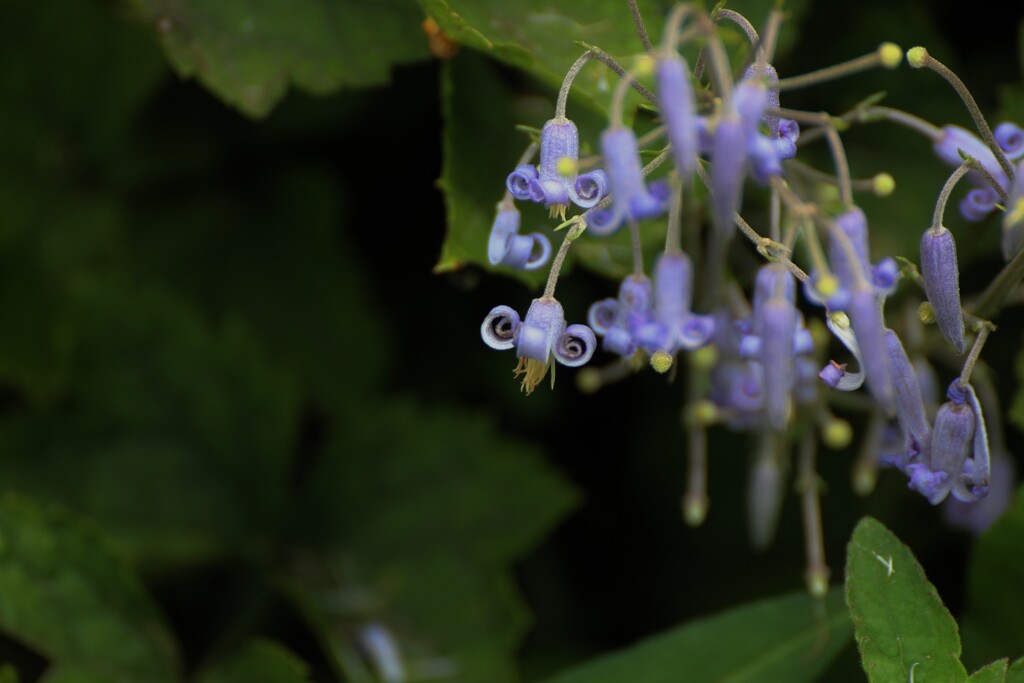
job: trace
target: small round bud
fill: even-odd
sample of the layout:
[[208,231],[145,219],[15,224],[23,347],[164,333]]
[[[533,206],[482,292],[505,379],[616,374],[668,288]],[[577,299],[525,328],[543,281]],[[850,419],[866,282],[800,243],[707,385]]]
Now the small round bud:
[[877,480],[877,467],[872,463],[857,463],[853,469],[852,478],[852,487],[854,492],[860,496],[868,496],[874,491]]
[[665,351],[657,351],[650,356],[650,364],[653,369],[660,374],[664,374],[670,370],[673,364],[673,356]]
[[923,47],[920,46],[909,49],[906,54],[907,60],[911,67],[916,68],[922,68],[925,66],[929,56],[927,49]]
[[706,518],[708,509],[708,502],[705,496],[686,493],[682,499],[682,508],[683,518],[686,524],[691,527],[696,527],[701,525]]
[[603,385],[603,383],[600,371],[594,368],[584,368],[576,375],[576,382],[578,390],[585,394],[592,394],[597,392]]
[[556,169],[559,174],[564,177],[571,177],[576,175],[578,171],[578,165],[576,160],[568,156],[563,156],[556,161]]
[[888,173],[883,173],[875,174],[873,181],[873,191],[876,196],[882,197],[886,197],[890,195],[894,192],[896,184],[894,178]]
[[828,299],[834,295],[839,289],[839,281],[833,274],[826,274],[819,277],[815,284],[815,291],[824,299]]
[[925,301],[920,304],[917,311],[918,317],[923,324],[933,324],[936,319],[934,309],[929,301]]
[[824,598],[828,594],[830,571],[826,566],[809,570],[806,577],[808,591],[813,598],[820,599]]
[[838,418],[830,418],[822,427],[822,438],[826,446],[834,450],[838,450],[846,447],[852,442],[853,432],[850,423],[845,420]]
[[895,69],[902,62],[903,56],[903,51],[899,46],[891,42],[883,42],[878,49],[878,54],[883,67],[890,69]]
[[688,407],[688,416],[692,423],[701,426],[709,426],[715,424],[719,415],[719,411],[717,405],[709,400],[703,399],[695,402]]
[[642,77],[650,75],[654,71],[655,63],[654,59],[646,55],[637,59],[637,60],[634,66],[633,73],[637,76]]
[[819,203],[833,203],[839,201],[840,197],[839,190],[836,185],[828,184],[823,184],[818,187]]
[[709,344],[694,351],[690,356],[692,366],[697,369],[704,370],[710,370],[717,364],[718,356],[717,348],[713,344]]

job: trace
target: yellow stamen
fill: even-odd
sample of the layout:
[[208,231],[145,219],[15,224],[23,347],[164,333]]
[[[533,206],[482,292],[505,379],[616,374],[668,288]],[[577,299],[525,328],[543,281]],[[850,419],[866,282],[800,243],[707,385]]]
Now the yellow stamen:
[[558,217],[563,221],[565,221],[565,213],[568,207],[565,205],[559,204],[549,206],[549,216],[553,218]]
[[1018,222],[1024,221],[1024,195],[1021,198],[1017,199],[1011,211],[1006,215],[1004,224],[1008,226],[1013,225]]
[[521,390],[530,395],[544,378],[546,376],[550,362],[545,363],[520,356],[517,366],[514,370],[514,376],[518,378],[520,375],[524,375],[521,386]]

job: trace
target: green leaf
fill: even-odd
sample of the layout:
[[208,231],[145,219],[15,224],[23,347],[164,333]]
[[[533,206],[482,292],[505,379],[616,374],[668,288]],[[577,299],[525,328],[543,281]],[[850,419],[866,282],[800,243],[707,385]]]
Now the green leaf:
[[603,656],[551,678],[545,683],[667,683],[685,680],[689,683],[721,682],[770,683],[781,681],[795,683],[815,681],[833,658],[850,642],[850,623],[839,588],[832,590],[824,602],[817,602],[803,592],[742,606],[714,616],[689,623],[619,652]]
[[272,532],[285,510],[288,465],[295,438],[297,414],[296,396],[288,377],[270,365],[261,348],[244,328],[234,325],[211,331],[188,306],[164,292],[129,282],[82,280],[69,316],[68,386],[61,401],[33,406],[0,422],[0,440],[5,456],[0,461],[0,475],[6,486],[71,505],[100,520],[123,550],[140,560],[190,562],[226,552]]
[[[965,620],[965,632],[971,635],[965,639],[972,660],[986,661],[1002,656],[1018,657],[1024,652],[1024,643],[1021,639],[1022,628],[1021,607],[1024,602],[1024,569],[1020,562],[1020,539],[1024,537],[1024,488],[1018,488],[1012,506],[999,520],[978,539],[969,565],[967,587],[967,616]],[[1020,420],[1020,395],[1015,405],[1014,420]]]
[[[566,482],[548,468],[535,450],[497,431],[487,418],[447,407],[426,409],[405,401],[368,405],[357,428],[343,428],[311,477],[309,528],[320,530],[313,543],[328,550],[323,564],[311,559],[295,568],[292,591],[333,651],[348,647],[347,641],[339,641],[340,622],[352,627],[370,620],[403,625],[403,638],[438,657],[452,661],[460,681],[515,681],[514,653],[527,621],[508,569],[508,563],[523,556],[575,503],[576,495]],[[383,606],[373,611],[352,606],[347,613],[337,607],[338,595],[364,594],[363,604]]]
[[862,663],[870,681],[881,683],[910,680],[911,672],[920,680],[964,681],[968,676],[959,659],[961,646],[956,623],[910,550],[880,523],[872,518],[863,518],[855,529],[847,550],[846,583],[846,599],[851,611]]
[[0,628],[51,660],[44,680],[48,683],[74,683],[105,680],[146,683],[177,680],[177,661],[170,635],[139,581],[96,531],[66,513],[10,494],[0,499]]
[[1008,659],[1005,658],[994,662],[973,673],[968,679],[968,683],[1005,683],[1007,675]]
[[387,82],[392,66],[426,58],[428,42],[421,28],[422,14],[411,0],[374,0],[370,2],[323,2],[316,0],[291,0],[285,3],[262,0],[233,0],[211,3],[194,0],[132,0],[146,21],[154,27],[171,64],[182,77],[195,77],[217,96],[249,116],[261,117],[268,113],[292,84],[311,93],[325,94],[343,87],[378,85]]
[[1024,658],[1020,658],[1011,664],[1007,674],[1006,683],[1024,683]]
[[198,679],[198,683],[250,683],[257,681],[264,683],[304,683],[308,681],[308,666],[286,648],[275,642],[267,640],[256,640],[247,644],[227,658],[203,673]]

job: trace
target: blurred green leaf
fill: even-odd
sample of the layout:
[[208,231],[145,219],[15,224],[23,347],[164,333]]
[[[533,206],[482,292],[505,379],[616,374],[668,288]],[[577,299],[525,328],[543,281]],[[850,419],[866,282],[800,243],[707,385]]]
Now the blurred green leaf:
[[100,519],[123,549],[142,559],[189,560],[225,552],[273,532],[283,513],[289,460],[295,441],[297,398],[288,377],[274,369],[246,329],[229,325],[221,330],[209,330],[190,308],[168,294],[125,281],[80,282],[69,318],[73,333],[68,341],[68,388],[60,403],[33,406],[0,422],[0,438],[5,456],[0,462],[4,485],[47,498],[55,498]]
[[[1024,536],[1024,488],[1018,488],[1010,509],[977,540],[968,570],[967,595],[968,612],[965,621],[965,640],[972,660],[989,661],[1001,656],[1019,657],[1024,651],[1024,622],[1020,608],[1024,601],[1024,568],[1019,561],[1021,540]],[[1015,420],[1020,420],[1020,396],[1012,413]]]
[[[573,506],[577,498],[568,484],[547,467],[536,451],[496,431],[488,419],[464,411],[441,408],[426,409],[405,401],[375,404],[356,427],[343,429],[312,476],[308,499],[313,519],[310,526],[321,530],[317,544],[329,548],[326,567],[310,559],[298,565],[294,589],[335,650],[346,645],[336,641],[337,621],[359,624],[369,620],[406,625],[406,639],[453,663],[459,681],[515,681],[514,652],[527,621],[506,565],[524,554]],[[341,595],[361,595],[362,599],[338,604]]]
[[741,606],[711,617],[695,621],[644,641],[623,651],[600,657],[551,678],[545,683],[666,683],[684,680],[688,683],[735,681],[772,683],[782,681],[795,683],[816,681],[821,673],[841,650],[849,645],[850,623],[840,589],[835,588],[822,603],[800,593]]
[[19,677],[17,672],[11,665],[0,665],[0,683],[19,683]]
[[198,679],[198,683],[253,683],[257,681],[261,683],[302,683],[308,681],[308,668],[306,664],[287,649],[275,642],[266,640],[256,640],[247,644],[222,661],[203,673]]
[[879,522],[871,518],[863,518],[856,527],[848,547],[846,573],[846,597],[852,616],[863,667],[872,682],[885,683],[910,680],[911,672],[921,680],[964,681],[968,676],[959,659],[961,646],[956,623],[910,550]]
[[421,28],[422,13],[411,0],[374,0],[370,2],[320,2],[316,0],[292,0],[286,3],[251,0],[205,3],[194,0],[132,0],[146,22],[153,26],[173,67],[183,77],[195,77],[218,97],[250,116],[263,117],[281,100],[290,84],[319,95],[345,87],[385,84],[394,65],[426,58],[428,41]]
[[968,683],[1005,683],[1007,675],[1008,659],[1005,658],[994,662],[973,673],[968,679]]
[[1024,657],[1015,661],[1010,665],[1005,683],[1024,683]]
[[177,680],[177,663],[174,645],[161,618],[137,578],[93,529],[60,510],[43,506],[9,494],[0,501],[0,628],[49,658],[50,662],[43,680],[47,683],[83,683],[102,680],[147,683]]

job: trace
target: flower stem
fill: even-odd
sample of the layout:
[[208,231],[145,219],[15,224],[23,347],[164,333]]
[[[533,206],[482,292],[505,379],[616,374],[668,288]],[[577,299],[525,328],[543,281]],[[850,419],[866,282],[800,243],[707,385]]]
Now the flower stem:
[[575,44],[587,50],[621,78],[630,78],[630,86],[646,99],[654,105],[659,107],[659,100],[657,96],[637,81],[629,76],[626,70],[604,51],[598,47],[590,45],[582,41],[576,41]]
[[939,195],[934,211],[932,225],[930,229],[933,233],[940,232],[943,226],[943,220],[945,208],[949,197],[956,185],[971,169],[971,163],[965,160],[948,178]]
[[960,374],[958,382],[961,386],[969,384],[974,367],[986,342],[989,335],[994,328],[992,324],[987,322],[983,322],[978,324],[977,336],[967,359]]
[[638,6],[636,0],[627,0],[638,35],[644,47],[646,52],[651,53],[653,50],[653,46],[650,40]]
[[819,492],[819,480],[815,466],[817,443],[814,431],[809,428],[801,440],[798,458],[798,487],[801,493],[807,567],[806,579],[809,591],[814,598],[822,598],[827,594],[830,571],[825,561]]
[[882,65],[882,58],[877,50],[845,62],[820,69],[804,74],[779,80],[777,87],[781,91],[794,90],[835,80],[862,72]]
[[567,102],[567,98],[573,82],[575,78],[592,56],[594,53],[588,50],[581,55],[574,63],[566,74],[556,102],[555,119],[561,120],[565,118],[565,114]]
[[827,139],[835,167],[841,201],[848,206],[853,205],[853,193],[848,162],[843,145],[832,119],[827,114],[823,114],[779,108],[777,109],[768,109],[769,113],[775,114],[801,122],[819,126],[822,130]]
[[560,247],[553,261],[542,297],[545,300],[553,300],[555,289],[560,272],[566,256],[573,240],[578,237],[578,233],[574,232],[575,228],[570,228],[566,234]]

